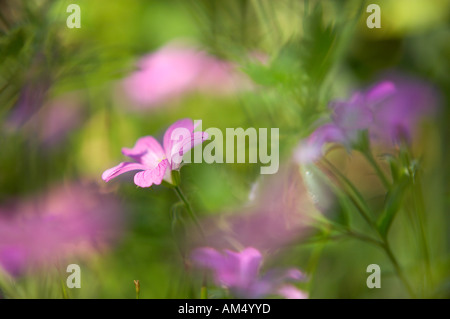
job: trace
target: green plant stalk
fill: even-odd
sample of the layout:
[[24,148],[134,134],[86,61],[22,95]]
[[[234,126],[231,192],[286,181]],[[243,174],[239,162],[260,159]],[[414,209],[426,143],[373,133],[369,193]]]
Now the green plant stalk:
[[362,153],[371,165],[375,170],[377,174],[385,188],[389,190],[391,187],[391,185],[386,176],[377,162],[373,156],[372,152],[369,150],[362,152]]
[[205,235],[201,226],[189,202],[185,196],[184,195],[179,186],[175,186],[174,189],[176,193],[185,206],[188,213],[190,217],[196,226],[203,239],[206,239]]
[[204,286],[202,286],[201,289],[201,294],[200,299],[208,299],[207,296],[207,288]]
[[140,299],[140,284],[139,280],[134,280],[136,295],[136,299]]
[[312,250],[311,256],[308,262],[307,271],[309,275],[309,279],[307,285],[307,290],[311,292],[312,287],[316,277],[316,271],[318,266],[319,260],[325,246],[328,241],[329,237],[329,235],[327,235],[327,236],[320,240],[320,242],[316,243],[316,247],[314,247],[313,252]]
[[[347,190],[346,192],[350,199],[357,209],[357,210],[363,218],[371,227],[377,229],[374,223],[370,217],[371,214],[368,208],[363,204],[364,202],[362,195],[358,191],[354,185],[330,162],[324,158],[323,161],[328,165],[335,176],[339,178],[339,180],[349,188],[350,188],[351,192]],[[378,230],[377,233],[378,235]]]
[[426,276],[428,280],[429,284],[433,284],[430,259],[430,255],[428,246],[428,242],[426,237],[425,224],[425,217],[424,210],[425,212],[425,207],[423,199],[423,195],[420,181],[420,177],[417,177],[416,181],[414,181],[413,189],[414,205],[416,209],[416,213],[418,220],[419,228],[420,232],[419,232],[421,240],[422,245],[422,250],[425,264]]
[[416,295],[412,289],[402,270],[389,245],[386,239],[383,246],[383,248],[394,267],[396,272],[398,276],[401,280],[408,291],[408,292],[412,298],[416,298]]
[[61,288],[63,299],[69,299],[69,298],[65,285],[64,281],[61,277],[60,280]]
[[[359,234],[360,233],[350,230],[343,232],[351,236],[356,238],[370,243],[375,244],[383,249],[393,265],[398,276],[403,283],[407,290],[409,294],[412,298],[416,298],[416,296],[404,274],[390,247],[387,239],[383,238],[379,232],[378,229],[369,216],[370,216],[370,212],[365,210],[363,206],[359,203],[358,199],[362,201],[361,196],[354,185],[341,173],[338,170],[332,163],[325,159],[324,158],[324,162],[328,164],[334,174],[342,181],[356,194],[356,199],[354,194],[347,191],[347,194],[359,212],[369,225],[380,237],[381,241],[375,240],[367,236]],[[375,160],[374,163],[376,165]]]
[[[424,227],[426,222],[425,215],[425,207],[422,189],[421,184],[420,171],[416,172],[412,171],[411,166],[412,165],[411,160],[409,154],[413,154],[411,150],[405,143],[407,151],[404,155],[404,159],[408,168],[409,173],[412,178],[413,183],[412,188],[413,202],[414,210],[416,217],[417,223],[419,227],[419,233],[421,245],[422,253],[424,258],[425,268],[426,277],[429,284],[433,285],[433,281],[431,268],[430,255],[428,246],[428,242],[426,236],[426,232]],[[423,284],[426,286],[426,283]]]

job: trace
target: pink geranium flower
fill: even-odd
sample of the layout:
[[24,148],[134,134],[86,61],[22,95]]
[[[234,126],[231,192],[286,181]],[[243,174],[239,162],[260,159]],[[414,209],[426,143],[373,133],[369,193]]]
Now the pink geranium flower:
[[371,140],[387,145],[404,141],[409,142],[414,132],[420,123],[421,119],[434,113],[439,103],[439,95],[431,85],[421,80],[401,75],[393,75],[366,90],[355,92],[349,100],[332,101],[329,106],[332,112],[332,122],[319,127],[306,139],[300,142],[294,156],[297,161],[304,164],[316,161],[322,157],[324,145],[330,143],[339,143],[349,149],[357,144],[362,132],[367,131]]
[[125,92],[129,99],[140,107],[152,107],[164,104],[192,92],[210,93],[219,95],[232,93],[250,87],[250,82],[236,66],[229,62],[211,55],[206,52],[188,44],[176,42],[168,44],[156,51],[142,57],[138,63],[138,69],[123,80],[122,84]]
[[122,231],[123,220],[120,213],[120,208],[116,200],[110,196],[99,194],[94,188],[74,183],[67,185],[59,185],[45,193],[30,199],[22,199],[10,205],[1,205],[0,210],[0,271],[4,271],[13,276],[20,276],[28,271],[48,267],[59,261],[63,261],[75,257],[84,257],[89,256],[116,242]]
[[[289,291],[282,285],[287,280],[296,281],[304,280],[305,276],[298,269],[291,269],[284,271],[272,270],[261,276],[259,275],[259,271],[262,261],[262,255],[256,248],[249,247],[239,252],[226,250],[222,253],[210,247],[197,248],[192,254],[192,259],[197,266],[211,270],[216,284],[229,289],[231,293],[238,297],[251,298],[258,298],[272,294],[280,294],[287,297],[299,296],[302,293],[293,286],[289,286]],[[296,289],[296,294],[293,293]]]
[[154,184],[159,185],[164,180],[172,185],[172,171],[179,170],[181,165],[182,156],[192,148],[206,140],[208,136],[206,132],[193,132],[195,127],[191,119],[182,119],[171,125],[164,134],[163,142],[163,146],[152,136],[143,137],[138,140],[133,148],[123,148],[122,153],[136,162],[123,162],[116,166],[105,171],[102,175],[102,179],[107,182],[112,179],[124,173],[131,171],[138,171],[134,177],[134,182],[137,186],[144,187],[149,187]]
[[282,296],[287,299],[308,299],[308,295],[307,293],[296,288],[295,286],[291,285],[284,285],[278,290],[278,294]]

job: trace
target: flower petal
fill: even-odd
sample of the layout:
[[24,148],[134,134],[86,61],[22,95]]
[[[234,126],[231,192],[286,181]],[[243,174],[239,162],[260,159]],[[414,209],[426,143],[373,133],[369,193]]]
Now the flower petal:
[[296,281],[303,281],[307,279],[307,276],[299,270],[294,268],[290,268],[292,269],[288,269],[284,275],[285,279],[288,279]]
[[286,298],[287,299],[308,299],[308,294],[305,292],[298,289],[294,286],[290,285],[284,285],[278,290],[278,294]]
[[172,150],[174,143],[178,142],[180,141],[174,141],[174,136],[172,136],[174,131],[179,128],[182,128],[187,129],[188,132],[193,132],[194,128],[193,122],[190,118],[186,118],[178,121],[171,125],[166,131],[164,135],[163,144],[164,150],[167,158],[170,160],[173,153]]
[[241,286],[246,286],[250,283],[257,280],[258,276],[259,268],[262,261],[262,255],[256,248],[249,247],[239,252],[234,252],[229,250],[225,250],[225,253],[228,260],[227,261],[230,265],[234,265],[238,267],[236,275],[236,279]]
[[165,159],[159,163],[155,168],[146,170],[141,172],[138,172],[134,177],[134,183],[138,186],[143,187],[143,188],[152,186],[152,184],[156,184],[157,185],[161,184],[168,166],[168,162],[167,159]]
[[212,269],[216,269],[217,268],[221,265],[223,265],[223,262],[224,256],[216,250],[212,248],[208,247],[202,247],[204,248],[199,248],[195,249],[191,255],[191,257],[195,264],[201,267]]
[[146,136],[137,140],[135,146],[131,149],[127,148],[123,148],[122,151],[123,154],[135,160],[140,163],[145,165],[149,168],[155,167],[160,160],[165,158],[165,154],[163,149],[158,141],[154,137],[150,136]]
[[[395,87],[394,83],[393,83],[389,81],[383,81],[379,83],[378,83],[368,90],[366,98],[368,103],[372,104],[376,104],[383,101],[384,100],[388,97],[393,95],[396,91],[396,87]],[[374,105],[369,105],[372,106]]]
[[144,170],[148,169],[143,165],[138,163],[123,162],[118,165],[105,171],[102,175],[102,179],[106,182],[124,173],[135,170]]
[[323,146],[327,143],[343,143],[347,140],[341,129],[337,126],[333,124],[325,124],[316,129],[306,140],[301,141],[295,152],[294,157],[297,162],[304,164],[313,162],[319,159],[323,155],[322,152]]
[[257,281],[259,267],[261,263],[262,257],[259,251],[250,247],[240,252],[225,250],[223,254],[212,248],[206,247],[197,249],[193,252],[192,257],[194,261],[198,266],[210,269],[214,274],[214,279],[217,284],[226,286],[242,293],[244,291],[253,283]]
[[207,132],[194,132],[191,136],[191,138],[186,138],[177,143],[172,146],[172,151],[170,156],[171,169],[174,170],[178,169],[180,167],[183,155],[193,148],[197,145],[202,143],[209,138]]
[[355,94],[349,102],[345,103],[335,103],[333,108],[334,112],[332,118],[335,124],[348,133],[352,133],[355,131],[365,129],[369,127],[373,119],[372,112],[369,107],[364,104],[363,95]]

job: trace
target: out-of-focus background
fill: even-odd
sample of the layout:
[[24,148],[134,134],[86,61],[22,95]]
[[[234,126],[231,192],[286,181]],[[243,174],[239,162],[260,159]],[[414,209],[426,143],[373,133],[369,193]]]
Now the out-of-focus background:
[[[124,160],[121,147],[132,147],[139,137],[150,135],[161,138],[168,126],[180,118],[202,119],[202,128],[280,128],[280,161],[282,168],[290,165],[293,147],[313,130],[318,119],[326,115],[329,100],[348,98],[353,90],[366,87],[386,74],[401,74],[422,79],[440,91],[442,103],[437,115],[413,141],[413,149],[424,158],[423,183],[430,251],[434,272],[433,297],[450,297],[449,174],[449,109],[450,0],[401,0],[369,1],[381,7],[381,29],[369,29],[366,25],[368,3],[357,1],[260,1],[241,0],[221,1],[80,1],[0,1],[0,235],[0,260],[5,260],[0,282],[0,296],[11,298],[62,298],[61,283],[66,277],[64,264],[78,263],[82,270],[82,288],[67,290],[70,298],[135,298],[133,279],[141,282],[141,298],[199,298],[201,281],[183,263],[173,233],[171,215],[177,198],[173,190],[162,186],[137,188],[130,175],[105,183],[101,178],[102,172]],[[311,298],[374,298],[407,297],[387,259],[379,249],[355,240],[319,241],[307,240],[315,232],[310,230],[272,253],[266,264],[283,267],[294,266],[315,274],[306,287]],[[181,169],[181,185],[201,220],[219,220],[224,216],[239,216],[244,209],[258,180],[261,164],[202,164],[188,164]],[[404,214],[395,221],[392,231],[395,250],[419,290],[423,268],[407,268],[417,252],[408,215]],[[343,151],[336,161],[375,207],[380,200],[380,187],[363,160],[354,159],[350,164]],[[373,263],[381,265],[382,289],[368,289],[366,267]],[[70,3],[76,3],[81,9],[81,28],[67,28]],[[15,226],[16,215],[37,216],[28,218],[25,225]],[[57,216],[52,226],[42,226],[45,214]],[[17,242],[25,243],[26,251],[17,248]],[[54,241],[68,242],[62,249]],[[25,263],[31,252],[33,263]],[[258,232],[257,224],[247,230]]]

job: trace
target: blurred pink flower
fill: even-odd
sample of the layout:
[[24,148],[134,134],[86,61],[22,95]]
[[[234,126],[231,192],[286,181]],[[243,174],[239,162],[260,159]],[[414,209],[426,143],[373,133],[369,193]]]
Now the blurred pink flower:
[[39,137],[45,146],[54,146],[59,144],[66,138],[69,133],[77,128],[82,121],[83,110],[76,94],[65,94],[49,101],[43,108],[43,114],[39,114],[38,124],[39,126]]
[[18,99],[11,111],[7,120],[7,123],[13,128],[20,128],[24,124],[37,112],[38,112],[44,103],[46,96],[51,85],[50,81],[45,77],[43,77],[34,81],[30,81],[24,85],[20,91]]
[[295,152],[294,157],[298,162],[302,163],[306,163],[313,162],[320,158],[322,155],[324,145],[328,143],[341,143],[345,142],[345,136],[340,127],[332,123],[328,123],[323,125],[318,128],[305,140],[300,143]]
[[[284,246],[305,236],[310,232],[311,212],[317,211],[317,204],[313,201],[298,169],[298,165],[291,164],[283,166],[276,175],[261,176],[259,181],[255,183],[249,196],[251,200],[235,211],[213,216],[201,222],[209,245],[218,249],[248,247],[253,247],[262,251],[278,251]],[[332,201],[331,197],[322,196],[319,204],[324,211],[328,209]],[[197,246],[203,238],[193,238],[193,245]]]
[[68,93],[52,99],[44,103],[40,110],[36,112],[22,128],[24,133],[31,139],[37,139],[41,146],[48,148],[52,148],[61,145],[66,139],[82,122],[84,113],[82,107],[79,97],[79,93]]
[[212,56],[192,46],[178,43],[171,43],[144,57],[139,61],[137,70],[123,81],[123,86],[129,98],[140,106],[154,106],[163,104],[173,99],[194,91],[199,91],[203,93],[228,94],[248,87],[249,83],[244,74],[239,72],[235,66],[228,62]]
[[278,290],[278,294],[282,296],[287,299],[308,299],[308,294],[305,292],[300,290],[294,286],[292,285],[284,285]]
[[55,188],[45,194],[30,200],[20,202],[11,207],[0,207],[0,267],[13,276],[19,276],[28,270],[50,265],[76,255],[85,255],[114,242],[120,233],[121,221],[118,205],[112,197],[96,194],[92,188],[76,184],[65,187]]
[[192,254],[192,259],[197,266],[211,270],[216,284],[228,288],[233,295],[243,298],[260,298],[272,294],[277,294],[279,287],[287,280],[295,281],[305,280],[305,276],[297,269],[290,269],[286,271],[273,270],[262,276],[258,275],[262,261],[262,256],[260,252],[254,248],[249,247],[239,252],[226,250],[222,253],[209,247],[195,249]]
[[32,58],[24,74],[24,83],[21,89],[17,100],[6,119],[6,124],[13,129],[18,129],[30,119],[34,114],[40,110],[53,83],[53,78],[45,62],[46,60],[44,53],[39,51]]
[[208,136],[206,132],[194,132],[195,127],[191,119],[183,119],[174,123],[166,130],[163,140],[163,148],[155,138],[148,136],[140,138],[132,149],[126,148],[122,148],[122,153],[137,162],[123,162],[116,166],[105,171],[102,175],[102,179],[107,182],[112,179],[124,173],[131,171],[140,171],[134,175],[134,182],[137,186],[144,187],[151,187],[153,184],[160,185],[163,179],[169,183],[172,183],[172,171],[177,170],[180,168],[183,155],[192,148],[206,140]]
[[332,101],[329,105],[332,111],[332,122],[319,127],[306,139],[301,141],[294,154],[296,161],[300,163],[310,163],[322,158],[324,145],[328,143],[338,143],[350,148],[358,143],[360,135],[363,131],[367,131],[371,139],[377,142],[388,145],[401,141],[408,141],[422,118],[433,113],[436,109],[439,100],[437,92],[428,84],[421,80],[397,74],[386,78],[365,91],[354,93],[348,101]]
[[373,123],[370,129],[371,138],[377,141],[387,143],[395,143],[401,140],[409,143],[419,127],[423,119],[435,114],[440,104],[440,95],[437,89],[427,82],[421,79],[398,73],[392,73],[383,77],[395,85],[395,93],[381,103],[372,106],[373,114]]

